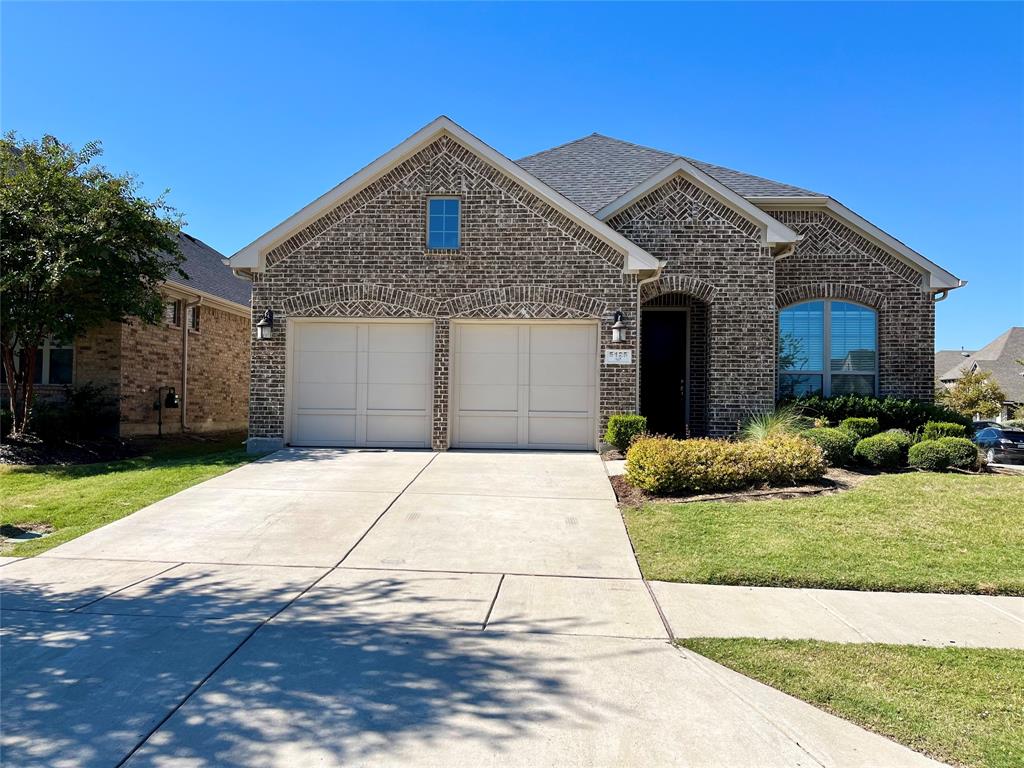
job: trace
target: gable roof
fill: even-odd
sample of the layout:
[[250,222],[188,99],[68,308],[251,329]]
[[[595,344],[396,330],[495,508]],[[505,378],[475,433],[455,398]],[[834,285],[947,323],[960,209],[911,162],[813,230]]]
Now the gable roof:
[[812,191],[675,154],[594,133],[590,135],[517,160],[519,165],[592,213],[596,213],[676,160],[682,159],[741,196],[770,196],[825,197]]
[[180,231],[178,237],[179,249],[185,257],[182,268],[188,276],[188,280],[178,275],[170,276],[166,282],[180,286],[186,290],[195,290],[229,302],[249,307],[251,295],[251,283],[246,279],[236,276],[224,262],[224,255],[199,239]]
[[957,372],[960,367],[968,363],[967,358],[974,354],[974,351],[962,350],[937,350],[935,353],[935,379],[941,381],[946,373],[952,370]]
[[526,188],[599,239],[625,255],[625,271],[632,272],[657,269],[660,263],[655,257],[596,218],[588,211],[480,140],[445,116],[440,116],[394,148],[282,222],[230,257],[229,262],[232,269],[261,271],[264,267],[265,254],[307,225],[336,207],[427,145],[443,135],[447,135]]
[[960,378],[962,367],[971,370],[990,371],[1002,390],[1008,402],[1024,402],[1024,368],[1015,361],[1024,358],[1024,327],[1012,327],[983,348],[952,367],[939,377],[943,381],[954,381]]

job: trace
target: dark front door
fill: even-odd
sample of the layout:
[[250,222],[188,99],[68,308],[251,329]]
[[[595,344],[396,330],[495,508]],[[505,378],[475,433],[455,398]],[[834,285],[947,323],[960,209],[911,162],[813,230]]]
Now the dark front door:
[[648,418],[648,430],[654,434],[684,436],[686,431],[686,369],[687,313],[682,311],[646,309],[641,312],[641,413]]

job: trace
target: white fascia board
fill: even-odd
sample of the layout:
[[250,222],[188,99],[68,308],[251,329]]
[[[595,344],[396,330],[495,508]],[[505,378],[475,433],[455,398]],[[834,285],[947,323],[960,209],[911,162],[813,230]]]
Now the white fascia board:
[[251,312],[249,305],[236,302],[174,281],[168,280],[161,285],[161,292],[173,298],[198,298],[211,307],[249,318]]
[[657,173],[633,188],[596,213],[596,217],[604,222],[656,189],[678,174],[682,174],[698,186],[760,227],[763,245],[791,244],[800,240],[799,235],[755,205],[751,203],[734,191],[684,159],[678,158]]
[[624,271],[635,272],[657,268],[657,259],[630,241],[446,117],[440,116],[400,144],[257,239],[230,257],[227,263],[235,270],[263,271],[265,254],[307,225],[363,189],[441,135],[446,134],[571,218],[592,234],[626,256]]
[[968,282],[960,279],[837,201],[830,197],[752,197],[748,199],[767,210],[802,209],[823,209],[829,212],[874,243],[919,270],[925,273],[928,278],[928,289],[933,292],[947,291],[965,286]]

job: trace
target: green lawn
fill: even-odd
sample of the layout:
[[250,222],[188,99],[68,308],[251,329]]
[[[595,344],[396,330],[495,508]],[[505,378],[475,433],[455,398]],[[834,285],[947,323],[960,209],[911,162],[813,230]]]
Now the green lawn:
[[684,646],[740,672],[943,761],[987,768],[1009,768],[1024,765],[1024,651],[922,647],[870,644],[843,644],[808,641],[696,638],[679,642]]
[[254,457],[247,455],[238,434],[221,439],[202,442],[171,440],[164,444],[154,443],[147,455],[113,462],[66,466],[0,466],[0,525],[18,525],[49,522],[56,530],[51,536],[14,546],[4,555],[34,555],[134,512],[160,499],[246,463]]
[[878,590],[1024,594],[1024,477],[921,473],[876,476],[845,493],[792,500],[754,501],[739,503],[705,502],[682,504],[654,503],[625,512],[626,523],[646,579],[701,583],[814,587]]

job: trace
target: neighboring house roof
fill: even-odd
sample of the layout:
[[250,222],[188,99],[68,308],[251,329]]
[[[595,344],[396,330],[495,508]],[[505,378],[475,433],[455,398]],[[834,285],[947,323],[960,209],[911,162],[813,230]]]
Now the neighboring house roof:
[[765,196],[826,197],[814,192],[716,165],[594,133],[571,142],[528,156],[515,162],[591,213],[596,213],[676,160],[685,160],[741,196]]
[[1004,393],[1007,402],[1024,403],[1024,366],[1019,365],[1016,360],[1024,360],[1024,327],[1012,327],[980,350],[963,359],[962,363],[956,364],[939,377],[943,381],[955,381],[961,377],[961,369],[985,371],[989,371]]
[[951,370],[959,370],[959,368],[967,363],[967,358],[975,353],[974,351],[964,350],[939,350],[935,352],[935,376],[937,380],[941,381],[944,374]]
[[447,135],[535,194],[546,203],[625,256],[625,271],[632,272],[657,269],[660,263],[655,257],[595,217],[576,203],[531,174],[445,116],[440,116],[394,148],[288,218],[230,257],[230,266],[237,270],[263,270],[266,253],[347,200],[442,135]]
[[189,278],[185,279],[176,274],[168,278],[166,282],[178,285],[188,290],[195,290],[234,303],[249,307],[251,296],[251,282],[235,275],[229,267],[224,264],[224,255],[200,240],[184,232],[179,232],[178,239],[179,247],[186,260],[180,265]]

